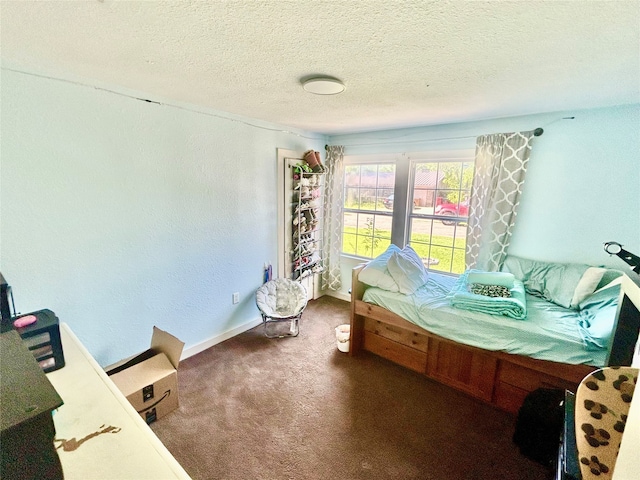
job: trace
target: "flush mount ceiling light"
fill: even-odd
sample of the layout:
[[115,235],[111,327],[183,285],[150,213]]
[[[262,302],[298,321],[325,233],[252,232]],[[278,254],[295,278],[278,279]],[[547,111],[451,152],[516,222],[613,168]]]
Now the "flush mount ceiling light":
[[338,79],[331,77],[315,77],[303,81],[302,84],[305,91],[319,95],[332,95],[342,93],[345,89],[344,84]]

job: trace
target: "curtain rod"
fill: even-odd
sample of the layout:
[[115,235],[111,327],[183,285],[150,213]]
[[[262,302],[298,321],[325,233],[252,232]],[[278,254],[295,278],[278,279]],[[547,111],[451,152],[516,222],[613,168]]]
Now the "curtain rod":
[[[420,143],[440,141],[447,140],[456,140],[473,138],[477,138],[479,135],[469,135],[471,136],[452,137],[448,137],[429,139],[412,140],[404,142],[400,141],[394,142],[374,143],[366,144],[355,144],[355,146],[370,145],[386,145],[396,143]],[[537,137],[541,136],[544,132],[544,130],[541,126],[533,130],[533,135]],[[561,119],[573,119],[576,117],[565,117]],[[325,151],[329,145],[325,143]],[[348,146],[354,146],[353,144]]]
[[[439,142],[445,140],[463,140],[469,138],[478,138],[478,135],[468,135],[464,137],[449,137],[435,138],[415,140],[403,141],[391,142],[369,143],[356,143],[348,146],[352,147],[356,147],[378,145],[386,145],[400,143],[416,143],[435,142]],[[539,137],[544,133],[544,129],[541,126],[533,130],[533,137]],[[573,117],[562,117],[547,123],[546,127],[547,126],[560,121],[561,120],[575,120],[576,117],[572,116]],[[326,148],[330,145],[325,145],[324,147],[326,151]]]

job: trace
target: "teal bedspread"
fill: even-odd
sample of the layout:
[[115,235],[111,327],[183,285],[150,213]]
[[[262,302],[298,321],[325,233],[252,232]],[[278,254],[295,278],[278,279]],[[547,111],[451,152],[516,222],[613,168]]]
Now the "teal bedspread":
[[365,292],[362,300],[382,307],[435,334],[460,343],[485,349],[523,355],[540,359],[572,364],[584,364],[600,367],[605,365],[608,354],[608,345],[614,321],[618,290],[609,289],[598,296],[590,297],[594,307],[587,305],[580,311],[565,308],[529,294],[525,294],[527,311],[526,319],[520,320],[511,317],[455,308],[450,303],[447,297],[457,283],[457,278],[430,271],[427,283],[410,296],[370,287]]
[[[527,314],[525,291],[523,282],[512,277],[509,282],[505,282],[503,278],[504,274],[497,272],[496,276],[483,272],[467,271],[459,277],[453,288],[447,297],[453,307],[462,309],[480,312],[492,315],[504,315],[515,319],[522,320],[526,318]],[[469,291],[469,283],[482,283],[500,285],[509,288],[511,296],[507,298],[501,297],[492,297],[476,294]],[[470,277],[471,282],[468,282],[468,277]]]

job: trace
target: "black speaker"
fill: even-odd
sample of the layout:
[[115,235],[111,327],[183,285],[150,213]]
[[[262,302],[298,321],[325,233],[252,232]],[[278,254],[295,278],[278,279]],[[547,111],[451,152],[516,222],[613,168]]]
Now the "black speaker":
[[0,273],[0,308],[2,332],[12,329],[11,320],[12,317],[10,304],[9,299],[11,295],[11,288],[6,281],[1,272]]
[[2,414],[0,418],[0,441],[2,445],[0,449],[0,477],[4,480],[62,480],[63,476],[61,464],[54,444],[55,428],[51,412],[61,406],[63,402],[16,331],[8,331],[0,335],[0,372],[2,379],[0,383],[0,398],[2,406]]

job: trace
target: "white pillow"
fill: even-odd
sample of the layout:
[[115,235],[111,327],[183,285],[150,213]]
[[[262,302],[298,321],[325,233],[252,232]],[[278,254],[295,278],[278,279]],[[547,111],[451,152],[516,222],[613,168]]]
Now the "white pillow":
[[580,303],[593,293],[607,270],[605,268],[595,267],[589,267],[584,273],[576,286],[570,306],[569,308],[578,309]]
[[401,250],[394,244],[390,244],[386,251],[367,263],[367,264],[360,272],[358,276],[358,280],[370,286],[377,287],[392,292],[399,292],[399,286],[390,274],[387,268],[388,261],[392,254]]
[[428,274],[419,256],[411,246],[407,245],[402,251],[392,253],[389,259],[387,266],[389,272],[397,284],[400,292],[406,295],[412,294],[427,282]]

